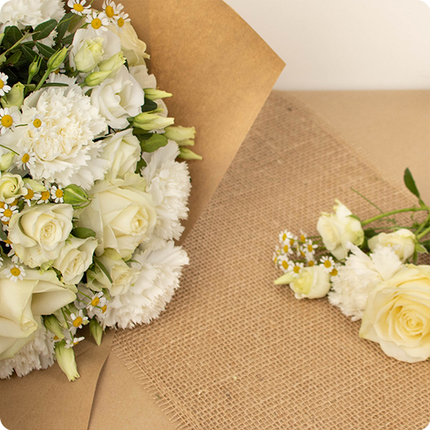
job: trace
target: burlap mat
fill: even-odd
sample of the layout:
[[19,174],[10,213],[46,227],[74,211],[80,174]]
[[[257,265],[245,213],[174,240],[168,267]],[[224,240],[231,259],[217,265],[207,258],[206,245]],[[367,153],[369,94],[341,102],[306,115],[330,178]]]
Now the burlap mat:
[[353,323],[325,299],[296,301],[288,287],[274,287],[273,280],[281,274],[273,267],[271,259],[279,231],[286,228],[299,232],[300,228],[313,235],[320,210],[331,211],[334,198],[338,198],[361,217],[373,216],[375,209],[351,191],[352,186],[385,210],[415,202],[402,190],[395,190],[345,145],[325,123],[285,93],[272,93],[208,207],[186,240],[185,247],[190,254],[191,265],[185,270],[179,290],[163,315],[151,324],[128,331],[119,331],[115,337],[115,349],[127,362],[133,372],[148,383],[185,428],[200,429],[423,429],[430,422],[430,370],[428,362],[413,364],[399,362],[384,355],[377,344],[358,338],[359,322]]

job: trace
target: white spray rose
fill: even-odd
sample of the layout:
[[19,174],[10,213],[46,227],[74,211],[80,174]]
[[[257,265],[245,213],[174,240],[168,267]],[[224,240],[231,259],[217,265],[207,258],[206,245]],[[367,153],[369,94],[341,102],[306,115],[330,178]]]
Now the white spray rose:
[[378,245],[386,247],[387,246],[391,246],[402,262],[406,261],[409,258],[414,254],[416,239],[414,234],[410,231],[406,229],[401,229],[390,234],[382,233],[369,239],[368,244],[369,248],[374,251]]
[[118,133],[104,140],[105,145],[101,157],[109,161],[110,169],[106,174],[105,179],[109,179],[122,178],[128,172],[134,172],[136,168],[136,165],[140,158],[141,152],[139,139],[133,135],[132,128]]
[[97,246],[97,240],[93,238],[81,239],[73,237],[67,240],[65,245],[61,250],[59,255],[53,263],[53,266],[61,272],[63,281],[70,284],[75,284],[80,281],[84,273],[92,263],[93,254]]
[[16,255],[27,265],[32,268],[40,266],[55,259],[59,256],[61,249],[65,246],[65,242],[71,232],[72,226],[73,209],[71,205],[63,204],[44,204],[30,207],[27,206],[23,211],[12,216],[9,227],[9,238],[13,244]]
[[28,191],[20,175],[16,175],[8,173],[3,173],[0,178],[0,201],[4,202],[8,204],[12,203],[13,201],[21,196],[25,196]]
[[81,47],[76,53],[74,57],[74,61],[76,69],[81,72],[88,73],[95,69],[98,64],[102,59],[104,52],[102,45],[104,38],[98,37],[94,39],[89,38],[84,40]]
[[115,250],[124,258],[129,257],[140,243],[149,239],[153,231],[157,218],[151,195],[146,192],[146,180],[135,173],[127,173],[123,179],[115,179],[102,181],[95,185],[92,191],[92,203],[80,214],[79,226],[90,228],[95,231],[99,245],[96,250],[96,255],[102,255],[107,247]]
[[418,266],[408,265],[389,280],[376,286],[370,294],[368,298],[360,330],[360,337],[379,343],[384,352],[388,355],[402,361],[414,362],[427,360],[430,356],[430,266]]
[[29,341],[33,339],[33,336],[40,324],[39,315],[49,315],[76,299],[76,288],[72,285],[65,285],[59,281],[54,271],[49,270],[42,273],[37,270],[26,269],[26,275],[23,280],[14,282],[7,278],[3,271],[0,272],[0,359],[10,358]]
[[144,103],[144,92],[138,83],[128,71],[126,67],[122,66],[114,78],[105,79],[101,84],[93,88],[91,95],[92,104],[99,109],[100,114],[107,120],[107,123],[111,128],[118,129],[126,128],[129,124],[127,120],[128,117],[133,117],[141,113],[141,107]]
[[352,212],[336,199],[337,205],[334,206],[335,214],[323,213],[320,217],[317,224],[317,229],[321,236],[325,247],[339,260],[344,260],[348,252],[346,245],[348,242],[358,246],[362,244],[364,240],[364,233],[362,229],[360,221],[352,217],[351,218]]

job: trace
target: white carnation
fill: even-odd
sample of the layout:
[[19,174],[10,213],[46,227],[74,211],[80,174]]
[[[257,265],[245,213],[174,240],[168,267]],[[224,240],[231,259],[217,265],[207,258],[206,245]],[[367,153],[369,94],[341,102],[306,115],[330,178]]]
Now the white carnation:
[[34,369],[45,369],[51,366],[54,362],[54,343],[53,339],[54,335],[45,329],[41,323],[38,328],[34,333],[34,338],[18,351],[12,358],[0,360],[0,379],[9,378],[14,371],[19,377],[24,376]]
[[151,243],[144,246],[157,247],[157,242],[174,239],[179,239],[184,229],[180,222],[188,217],[188,210],[187,203],[191,188],[188,166],[186,163],[175,161],[179,151],[178,145],[171,140],[167,145],[152,153],[143,153],[143,157],[148,166],[141,170],[142,176],[146,178],[148,186],[147,190],[152,196],[157,215],[157,221]]
[[0,14],[0,22],[1,24],[0,31],[3,32],[5,27],[14,25],[21,29],[27,26],[32,26],[33,28],[42,23],[50,19],[56,19],[58,22],[63,17],[65,12],[63,6],[63,2],[60,0],[10,0],[5,3],[1,9]]
[[132,328],[137,324],[148,323],[159,315],[173,295],[175,290],[179,287],[179,278],[181,274],[182,267],[189,262],[186,252],[180,247],[174,246],[173,242],[168,242],[163,248],[156,251],[137,252],[132,258],[140,264],[134,263],[141,271],[135,284],[130,287],[125,294],[121,294],[112,298],[108,305],[103,324],[110,327],[115,326],[122,328]]
[[400,269],[402,265],[401,261],[392,248],[388,247],[377,247],[373,253],[367,255],[354,245],[349,244],[349,248],[352,252],[346,260],[345,265],[340,267],[338,271],[338,276],[332,278],[332,290],[328,296],[330,303],[339,307],[346,316],[351,316],[353,321],[361,319],[365,309],[368,297],[373,288],[382,281],[386,281],[393,277]]
[[[86,189],[90,189],[96,180],[103,179],[109,163],[100,157],[103,141],[94,142],[94,138],[107,130],[106,122],[96,107],[92,106],[90,98],[84,95],[83,90],[77,85],[73,79],[66,77],[56,77],[54,73],[50,78],[50,82],[58,82],[67,83],[69,87],[54,87],[42,89],[33,93],[25,99],[22,109],[21,123],[29,125],[17,127],[15,131],[4,136],[3,144],[12,148],[20,154],[34,153],[34,161],[28,166],[34,180],[45,180],[56,183],[64,187],[73,183],[81,186]],[[31,125],[35,117],[42,118],[42,126],[36,131]]]

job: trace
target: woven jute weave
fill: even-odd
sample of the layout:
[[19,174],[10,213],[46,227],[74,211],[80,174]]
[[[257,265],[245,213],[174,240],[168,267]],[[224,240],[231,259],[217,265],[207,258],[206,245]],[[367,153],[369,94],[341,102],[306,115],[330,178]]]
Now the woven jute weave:
[[403,190],[395,189],[365,163],[322,121],[296,100],[284,93],[276,92],[271,95],[212,200],[184,243],[192,263],[184,271],[180,288],[163,314],[149,325],[116,333],[114,350],[124,358],[134,373],[146,381],[160,398],[177,416],[181,427],[195,429],[355,429],[417,430],[426,428],[430,420],[430,362],[407,364],[385,356],[378,345],[358,338],[360,322],[353,323],[325,299],[297,301],[288,287],[275,287],[272,281],[281,275],[274,267],[271,259],[280,229],[286,228],[299,233],[301,228],[312,236],[320,211],[331,211],[335,197],[364,219],[375,214],[375,209],[351,190],[351,186],[386,211],[415,203]]

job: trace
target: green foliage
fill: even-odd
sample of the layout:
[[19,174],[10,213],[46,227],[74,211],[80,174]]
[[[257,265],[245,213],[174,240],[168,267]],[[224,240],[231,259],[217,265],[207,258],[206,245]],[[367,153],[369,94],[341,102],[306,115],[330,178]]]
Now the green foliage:
[[55,19],[51,19],[36,26],[32,35],[32,38],[34,41],[43,39],[49,36],[52,32],[57,26],[57,22]]
[[162,134],[152,133],[148,140],[143,137],[144,136],[146,137],[146,135],[140,135],[137,136],[140,142],[140,144],[142,152],[153,152],[162,147],[166,146],[168,142],[168,139],[164,136]]
[[85,239],[91,237],[96,237],[96,233],[91,229],[82,227],[78,227],[74,229],[73,229],[71,233],[73,236],[81,239]]
[[144,104],[142,107],[142,112],[149,112],[154,110],[158,108],[158,106],[156,102],[148,99],[148,98],[145,97]]
[[424,204],[422,200],[414,179],[411,172],[410,171],[407,167],[404,173],[404,181],[405,185],[411,193],[415,195],[419,200],[420,204],[422,205]]

